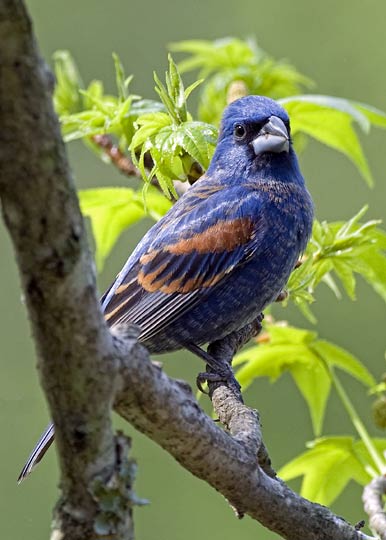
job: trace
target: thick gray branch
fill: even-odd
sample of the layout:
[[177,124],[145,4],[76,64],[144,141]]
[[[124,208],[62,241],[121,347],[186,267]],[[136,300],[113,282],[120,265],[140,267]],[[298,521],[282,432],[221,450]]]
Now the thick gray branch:
[[[0,6],[0,192],[3,216],[13,241],[39,358],[38,367],[57,432],[63,499],[57,514],[57,526],[67,538],[94,538],[93,522],[99,512],[97,499],[89,484],[96,481],[113,482],[118,451],[111,428],[110,411],[114,394],[115,374],[112,339],[101,314],[96,292],[94,271],[87,247],[85,233],[57,119],[52,107],[53,77],[40,57],[32,33],[31,23],[22,2],[17,0],[1,0]],[[116,538],[129,538],[128,512],[124,521],[116,529],[127,532]]]
[[[327,509],[304,500],[286,487],[261,460],[261,434],[256,413],[242,406],[223,385],[214,391],[213,398],[219,416],[229,428],[229,433],[222,430],[201,410],[186,383],[171,380],[159,369],[152,365],[145,350],[131,336],[114,337],[108,332],[99,308],[92,266],[86,244],[84,229],[56,118],[51,107],[52,77],[37,52],[26,10],[21,0],[1,0],[0,6],[0,194],[4,219],[12,237],[39,357],[39,372],[56,428],[63,496],[56,513],[56,538],[75,540],[102,537],[130,538],[130,468],[123,462],[127,453],[127,441],[121,436],[114,440],[109,419],[112,404],[121,415],[167,450],[187,469],[222,493],[237,510],[238,515],[248,514],[287,539],[327,540],[355,540],[367,538]],[[104,512],[104,500],[112,491],[122,502],[114,515]]]
[[[369,538],[339,517],[335,516],[328,508],[309,502],[293,492],[281,481],[266,474],[258,465],[255,453],[256,447],[259,443],[259,430],[253,423],[254,412],[244,407],[241,416],[236,399],[230,396],[226,388],[222,387],[218,389],[217,403],[221,409],[215,411],[220,415],[227,415],[231,433],[224,432],[199,407],[189,386],[185,382],[169,379],[161,369],[150,362],[144,348],[132,341],[125,358],[123,342],[121,347],[122,365],[121,373],[122,384],[116,399],[115,410],[139,430],[155,441],[171,454],[184,467],[196,476],[206,481],[226,497],[239,515],[247,514],[288,540],[298,540],[302,538],[309,540],[362,540]],[[246,437],[246,429],[251,436]],[[248,443],[252,440],[252,450]]]

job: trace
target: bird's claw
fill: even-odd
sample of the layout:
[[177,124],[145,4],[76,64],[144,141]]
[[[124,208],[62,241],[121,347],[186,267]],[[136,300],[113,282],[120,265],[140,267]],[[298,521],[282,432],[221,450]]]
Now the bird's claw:
[[201,392],[205,394],[209,394],[209,393],[205,388],[204,390],[203,384],[210,382],[220,382],[224,381],[224,378],[217,374],[215,373],[201,372],[197,375],[196,379],[196,383],[198,388]]
[[241,390],[241,386],[238,382],[234,376],[232,372],[224,374],[204,372],[202,372],[197,375],[196,382],[198,388],[202,393],[207,394],[209,393],[203,388],[203,383],[209,383],[224,382],[234,393],[240,394]]

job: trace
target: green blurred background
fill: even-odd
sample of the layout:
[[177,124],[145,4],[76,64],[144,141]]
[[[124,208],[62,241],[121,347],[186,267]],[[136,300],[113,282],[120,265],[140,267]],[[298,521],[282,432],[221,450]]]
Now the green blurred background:
[[[287,58],[302,72],[317,82],[317,92],[357,99],[386,110],[386,58],[385,35],[386,3],[379,0],[350,0],[315,2],[304,0],[266,2],[246,0],[236,3],[229,0],[138,2],[87,0],[30,0],[28,4],[43,55],[49,60],[56,49],[69,49],[75,57],[85,83],[94,77],[105,80],[107,88],[113,89],[112,50],[119,54],[128,73],[134,73],[133,91],[146,97],[154,97],[152,71],[163,72],[166,68],[166,46],[172,41],[193,38],[211,39],[231,35],[241,37],[256,36],[260,46],[274,56]],[[35,371],[35,353],[20,292],[17,271],[11,246],[5,230],[1,227],[1,297],[0,418],[2,436],[0,448],[0,537],[11,540],[48,538],[52,508],[57,496],[58,477],[54,451],[50,451],[43,463],[28,481],[18,487],[16,481],[19,470],[48,418]],[[205,484],[188,474],[162,450],[130,427],[117,421],[133,439],[133,453],[139,464],[136,492],[151,501],[150,506],[135,509],[136,537],[142,540],[166,540],[210,538],[226,540],[256,538],[266,540],[278,538],[248,518],[238,521],[224,499]],[[370,203],[369,218],[385,218],[386,185],[384,174],[386,159],[386,132],[374,130],[363,142],[377,184],[370,192],[347,159],[311,141],[301,159],[301,165],[316,204],[319,219],[348,219],[366,202]],[[384,360],[386,318],[384,304],[364,283],[358,283],[358,302],[336,301],[327,289],[320,291],[315,309],[320,335],[354,352],[378,377],[386,370]],[[304,449],[304,441],[313,437],[306,407],[288,376],[272,386],[266,379],[256,382],[246,393],[247,403],[261,410],[265,439],[275,466],[280,466]],[[77,184],[81,187],[104,185],[125,185],[126,180],[86,151],[82,144],[71,144],[69,152]],[[143,225],[134,228],[119,241],[100,278],[100,290],[104,289],[119,270],[130,250],[143,234]],[[360,487],[351,484],[332,509],[354,523],[365,517],[360,502]],[[187,354],[165,358],[165,369],[173,375],[193,382],[201,363]],[[352,429],[337,401],[331,398],[325,426],[325,434],[351,433]],[[344,379],[361,415],[370,424],[370,402],[359,385]],[[277,308],[277,314],[301,326],[308,325],[296,311]],[[373,435],[382,436],[374,427]],[[298,490],[300,482],[292,485]]]

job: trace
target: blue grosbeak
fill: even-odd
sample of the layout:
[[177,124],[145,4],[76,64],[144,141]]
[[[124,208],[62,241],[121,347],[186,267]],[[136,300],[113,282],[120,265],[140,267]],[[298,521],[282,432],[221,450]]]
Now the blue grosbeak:
[[[134,323],[142,329],[139,339],[151,353],[161,353],[186,348],[202,356],[215,371],[220,367],[200,346],[223,338],[253,321],[266,306],[277,298],[305,247],[311,233],[314,206],[305,186],[291,142],[289,120],[286,111],[273,100],[258,96],[250,96],[239,99],[228,106],[223,115],[217,147],[207,172],[180,198],[169,212],[148,231],[130,257],[115,281],[100,300],[107,323],[111,326]],[[54,438],[54,428],[50,425],[33,451],[19,478],[24,478],[41,458]]]

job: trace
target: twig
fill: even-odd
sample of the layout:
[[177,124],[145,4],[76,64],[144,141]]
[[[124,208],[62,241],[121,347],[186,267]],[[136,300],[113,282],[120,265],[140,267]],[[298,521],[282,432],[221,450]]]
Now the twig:
[[141,178],[141,174],[138,168],[134,164],[131,159],[120,150],[118,146],[114,144],[110,136],[106,135],[94,135],[91,139],[96,145],[100,147],[103,151],[110,159],[112,164],[123,174],[127,176],[133,176]]
[[[256,459],[259,465],[265,473],[274,478],[276,473],[271,466],[271,461],[262,439],[259,412],[244,405],[243,400],[240,393],[229,388],[226,383],[219,382],[215,383],[209,381],[208,386],[213,406],[221,421],[235,439],[239,441],[251,454],[251,459]],[[231,363],[234,356],[251,338],[255,338],[260,334],[262,327],[263,314],[260,314],[254,321],[238,331],[234,332],[223,339],[209,344],[208,351],[212,357]]]
[[[139,344],[129,346],[130,356],[125,352],[126,340],[122,336],[117,338],[116,345],[121,357],[121,382],[114,407],[117,413],[130,422],[133,426],[156,442],[172,455],[182,466],[198,477],[204,480],[225,496],[239,515],[247,514],[288,540],[298,540],[302,538],[309,540],[370,540],[365,535],[323,506],[309,502],[292,491],[279,479],[269,476],[258,466],[255,447],[259,444],[256,417],[246,411],[240,414],[239,403],[232,393],[228,394],[226,388],[222,387],[225,399],[218,399],[217,413],[227,420],[234,436],[222,430],[200,408],[187,382],[170,379],[161,369],[150,362],[145,349]],[[252,440],[251,448],[245,443]]]
[[369,517],[369,527],[377,534],[378,534],[381,540],[386,540],[386,514],[384,508],[383,496],[386,494],[386,476],[382,475],[372,480],[364,489],[362,499],[364,504],[364,508]]
[[[134,177],[142,181],[142,176],[140,171],[134,164],[130,158],[120,150],[118,146],[113,143],[113,141],[109,135],[94,135],[91,139],[97,146],[101,148],[114,166],[124,175],[130,177]],[[182,182],[178,180],[173,181],[177,193],[180,197],[184,193],[197,178],[189,177],[189,182]],[[152,168],[153,164],[150,156],[145,156],[145,162],[146,168],[150,170]],[[162,192],[162,189],[156,177],[152,177],[151,184],[155,186],[158,190]],[[200,174],[202,174],[202,169]]]
[[233,81],[232,81],[228,88],[227,95],[227,104],[229,104],[238,99],[242,97],[246,96],[250,93],[248,88],[245,82],[241,80],[235,80]]

